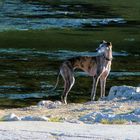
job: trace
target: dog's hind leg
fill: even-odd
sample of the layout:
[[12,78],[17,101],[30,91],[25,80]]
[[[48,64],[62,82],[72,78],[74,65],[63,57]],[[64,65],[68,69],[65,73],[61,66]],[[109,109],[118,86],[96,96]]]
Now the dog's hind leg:
[[74,84],[75,80],[73,70],[70,69],[70,68],[66,66],[62,68],[61,69],[60,71],[62,76],[64,80],[64,89],[63,93],[61,97],[62,102],[66,104],[67,104],[67,97],[69,92]]

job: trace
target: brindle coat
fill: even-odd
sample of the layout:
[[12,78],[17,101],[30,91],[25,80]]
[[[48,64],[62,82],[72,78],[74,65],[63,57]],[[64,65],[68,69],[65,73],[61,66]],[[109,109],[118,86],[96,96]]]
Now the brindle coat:
[[[105,91],[106,79],[109,73],[111,68],[112,52],[112,44],[109,42],[103,41],[97,49],[99,55],[97,56],[90,57],[86,56],[82,56],[69,59],[67,61],[63,62],[60,68],[60,72],[59,75],[61,74],[64,80],[64,90],[62,96],[61,95],[62,102],[67,103],[67,96],[69,92],[74,84],[75,80],[74,75],[74,70],[76,69],[80,69],[88,73],[88,75],[93,77],[93,85],[91,93],[91,100],[95,100],[96,92],[97,85],[100,78],[101,93],[101,97],[105,96]],[[57,83],[55,87],[57,86],[59,78],[59,76],[58,75]]]

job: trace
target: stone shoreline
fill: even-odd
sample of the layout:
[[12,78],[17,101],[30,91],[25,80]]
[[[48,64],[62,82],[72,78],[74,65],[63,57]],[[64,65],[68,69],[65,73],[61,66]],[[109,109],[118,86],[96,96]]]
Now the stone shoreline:
[[1,121],[39,121],[60,122],[64,122],[79,123],[96,124],[94,123],[113,124],[140,124],[140,87],[135,88],[135,87],[122,86],[120,87],[112,87],[108,96],[108,97],[105,98],[98,101],[91,101],[83,104],[73,103],[67,105],[63,104],[59,101],[57,101],[53,102],[48,100],[39,102],[36,106],[32,106],[24,108],[17,108],[0,110],[0,117]]

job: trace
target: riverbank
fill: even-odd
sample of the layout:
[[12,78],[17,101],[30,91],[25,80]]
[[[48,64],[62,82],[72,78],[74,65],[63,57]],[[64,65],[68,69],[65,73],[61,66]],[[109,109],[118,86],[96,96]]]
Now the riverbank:
[[80,140],[103,139],[140,139],[139,135],[140,125],[140,101],[139,103],[140,97],[140,87],[120,86],[115,86],[111,88],[111,89],[107,97],[98,101],[91,101],[81,104],[75,103],[71,103],[66,105],[58,101],[53,102],[48,100],[39,102],[37,105],[23,108],[3,109],[0,110],[0,137],[3,139],[10,139],[8,140],[17,139],[36,139],[40,140],[45,138],[51,140]]
[[61,122],[82,123],[93,124],[97,123],[110,124],[140,124],[140,101],[139,103],[140,97],[140,88],[138,87],[122,86],[115,87],[117,86],[113,87],[112,87],[107,97],[98,101],[91,101],[81,104],[75,103],[71,103],[66,105],[61,103],[60,101],[54,101],[56,102],[50,101],[48,100],[39,102],[37,105],[23,108],[19,108],[7,109],[0,110],[0,115],[1,121],[11,121],[15,120],[20,121],[38,121]]
[[[138,101],[116,102],[114,101],[98,101],[94,102],[88,102],[84,104],[77,104],[73,103],[66,105],[59,105],[55,107],[50,108],[37,106],[32,106],[24,108],[8,109],[0,110],[0,114],[2,122],[3,121],[10,121],[14,120],[11,118],[16,117],[17,119],[16,118],[17,121],[24,120],[31,120],[36,121],[41,120],[43,119],[40,119],[45,117],[44,121],[55,122],[63,122],[80,123],[84,123],[93,124],[97,123],[114,124],[114,123],[121,124],[139,124],[140,122],[139,113],[137,117],[134,113],[139,111],[140,102]],[[116,117],[118,115],[123,115],[116,118],[110,120],[109,116],[114,117],[112,116]],[[124,118],[126,115],[126,119]]]
[[93,123],[114,124],[139,124],[140,122],[140,107],[139,109],[140,104],[139,99],[140,101],[140,88],[138,87],[124,86],[115,86],[110,89],[109,95],[105,98],[98,101],[91,101],[84,103],[74,103],[64,104],[59,101],[55,101],[55,102],[47,100],[43,101],[41,101],[36,105],[23,108],[1,109],[0,112],[0,117],[1,121],[9,121],[18,120],[18,121],[22,120],[26,121],[27,120],[34,120],[42,120],[52,122],[65,122],[82,123],[95,124]]

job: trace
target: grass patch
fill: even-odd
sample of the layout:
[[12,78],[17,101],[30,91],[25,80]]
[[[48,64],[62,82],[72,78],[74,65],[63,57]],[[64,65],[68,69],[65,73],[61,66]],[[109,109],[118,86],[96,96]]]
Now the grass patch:
[[107,119],[102,119],[101,122],[103,124],[126,124],[128,122],[126,120],[122,119],[114,120],[110,121]]
[[52,117],[54,118],[50,118],[50,122],[61,122],[62,120],[62,118],[60,117]]
[[4,121],[3,117],[1,117],[0,120],[0,122]]

